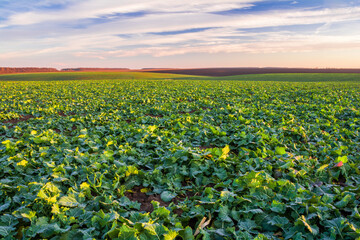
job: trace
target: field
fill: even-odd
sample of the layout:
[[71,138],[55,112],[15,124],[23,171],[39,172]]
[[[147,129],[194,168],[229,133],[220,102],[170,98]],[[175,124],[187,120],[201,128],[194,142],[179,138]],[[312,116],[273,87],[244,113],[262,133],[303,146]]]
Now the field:
[[360,83],[358,74],[291,74],[247,75],[216,78],[166,74],[138,73],[61,73],[0,75],[0,236],[6,239],[198,239],[360,239],[360,133]]
[[116,79],[114,80],[124,79],[128,80],[139,79],[155,80],[162,79],[198,79],[199,77],[195,76],[176,74],[157,73],[137,72],[60,72],[58,73],[40,73],[10,74],[0,75],[0,81],[60,81],[83,80],[109,80]]
[[353,69],[347,68],[343,69],[339,68],[192,68],[190,69],[144,69],[143,71],[162,73],[188,74],[192,75],[209,76],[214,76],[219,77],[223,76],[246,75],[255,74],[261,76],[258,74],[282,74],[286,73],[289,74],[306,75],[309,73],[313,73],[340,74],[353,73],[360,74],[360,69]]

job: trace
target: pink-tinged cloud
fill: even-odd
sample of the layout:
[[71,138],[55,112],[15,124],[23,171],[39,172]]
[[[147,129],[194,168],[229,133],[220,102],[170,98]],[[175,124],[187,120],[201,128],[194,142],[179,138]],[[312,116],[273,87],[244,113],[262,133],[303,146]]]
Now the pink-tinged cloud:
[[[40,1],[28,0],[28,8],[16,8],[16,2],[0,7],[0,14],[5,17],[0,18],[0,66],[5,66],[21,64],[40,66],[45,62],[50,63],[57,67],[64,67],[63,63],[69,62],[67,67],[88,66],[96,66],[110,63],[112,67],[156,67],[155,65],[166,63],[170,65],[176,63],[178,67],[190,66],[197,67],[210,62],[209,55],[213,58],[210,65],[225,66],[234,66],[234,62],[241,64],[236,66],[249,66],[239,60],[245,56],[257,59],[258,66],[271,66],[266,59],[271,55],[281,56],[287,53],[300,66],[306,55],[312,60],[302,64],[314,64],[314,66],[342,67],[345,62],[351,67],[358,67],[359,55],[348,56],[349,51],[358,52],[360,48],[360,14],[360,1],[352,1],[351,3],[315,0],[307,3],[298,1],[228,0],[161,1],[129,0],[121,1],[109,0],[99,1],[95,0],[79,1],[72,0]],[[347,59],[341,63],[335,61],[329,62],[335,50],[340,58]],[[281,57],[273,64],[290,67],[291,61],[280,62]],[[168,62],[169,57],[174,62]],[[130,65],[123,66],[124,62]],[[250,65],[256,65],[255,61]]]

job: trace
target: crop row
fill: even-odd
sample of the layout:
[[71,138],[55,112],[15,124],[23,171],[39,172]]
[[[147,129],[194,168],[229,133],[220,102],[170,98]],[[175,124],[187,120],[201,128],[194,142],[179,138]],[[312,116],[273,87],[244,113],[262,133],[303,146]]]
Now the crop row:
[[327,83],[300,83],[179,80],[175,81],[117,80],[98,81],[36,82],[0,83],[0,167],[0,235],[8,239],[15,237],[19,239],[93,239],[284,239],[355,239],[360,237],[359,197],[360,193],[360,141],[359,82]]

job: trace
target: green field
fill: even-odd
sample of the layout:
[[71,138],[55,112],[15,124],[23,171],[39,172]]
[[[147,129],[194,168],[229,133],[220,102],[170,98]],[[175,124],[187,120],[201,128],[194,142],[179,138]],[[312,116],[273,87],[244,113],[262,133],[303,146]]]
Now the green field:
[[359,74],[286,74],[248,75],[217,78],[141,73],[47,73],[32,74],[0,75],[0,92],[0,236],[5,239],[223,239],[360,239],[360,93]]
[[176,74],[155,73],[145,72],[62,72],[58,73],[36,73],[14,74],[8,74],[0,75],[0,81],[58,81],[81,80],[116,80],[123,79],[132,80],[136,79],[157,80],[163,79],[172,80],[213,80],[217,81],[222,80],[255,81],[272,81],[295,82],[356,82],[360,81],[360,74],[352,73],[302,73],[280,74],[254,74],[219,77],[195,76]]
[[83,80],[99,80],[126,79],[130,80],[139,79],[155,80],[164,79],[197,79],[202,77],[191,76],[187,75],[173,74],[155,73],[141,72],[54,72],[56,73],[50,72],[52,73],[36,73],[14,74],[8,74],[0,75],[0,81],[60,81]]
[[285,73],[283,74],[257,74],[241,75],[235,76],[223,77],[220,79],[229,80],[255,81],[272,81],[295,82],[355,82],[360,82],[360,74],[352,73],[294,73]]

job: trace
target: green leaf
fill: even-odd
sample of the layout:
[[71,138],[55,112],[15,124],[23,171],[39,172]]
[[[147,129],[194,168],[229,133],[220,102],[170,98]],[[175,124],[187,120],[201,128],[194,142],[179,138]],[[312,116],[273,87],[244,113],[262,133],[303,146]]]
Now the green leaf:
[[347,226],[346,219],[339,217],[340,218],[335,218],[324,222],[324,224],[328,229],[329,227],[329,231],[333,230],[334,231],[334,235],[341,234],[346,227]]
[[125,173],[127,177],[131,175],[137,175],[138,173],[138,169],[134,166],[131,165],[127,167],[127,169],[126,173]]
[[2,142],[3,145],[8,146],[12,144],[13,143],[9,140],[6,140]]
[[0,235],[4,237],[6,237],[11,236],[13,232],[15,229],[14,227],[8,226],[0,226]]
[[275,152],[277,155],[282,155],[286,154],[285,147],[276,147]]
[[353,200],[352,196],[349,194],[348,194],[344,196],[343,199],[342,198],[339,202],[335,203],[335,206],[338,208],[343,208],[348,205],[349,202]]
[[340,157],[341,156],[337,157],[335,162],[337,163],[340,162],[344,163],[344,164],[348,162],[348,157],[346,156],[342,156]]
[[105,157],[110,158],[114,155],[114,151],[110,150],[106,151],[104,151],[104,153]]
[[325,164],[323,165],[319,168],[318,168],[317,172],[321,172],[322,171],[329,166],[329,164]]
[[61,197],[58,203],[59,205],[69,207],[75,207],[79,205],[79,204],[75,198],[70,196],[65,196]]
[[36,220],[36,225],[39,226],[43,226],[48,225],[49,219],[46,217],[41,217]]
[[34,211],[29,211],[27,212],[21,213],[21,216],[30,220],[31,221],[35,220],[36,218],[36,212]]
[[230,215],[229,207],[226,205],[222,206],[220,206],[219,215],[219,219],[220,217],[221,221],[228,222],[232,222],[232,220],[229,215]]
[[45,189],[51,193],[57,194],[61,192],[59,188],[54,184],[51,182],[47,183],[44,187]]
[[248,219],[243,220],[245,221],[239,221],[238,226],[240,230],[244,230],[248,231],[253,229],[257,227],[258,227],[258,226],[255,221]]
[[118,227],[117,229],[118,225],[116,219],[112,224],[111,228],[105,235],[105,236],[109,236],[112,239],[116,238],[118,236],[120,231]]
[[118,239],[121,240],[138,240],[138,238],[136,236],[137,230],[128,226],[124,224],[121,228],[118,229],[119,231]]
[[180,236],[181,236],[183,240],[192,240],[194,239],[193,232],[191,228],[192,227],[187,226],[184,230],[180,231]]
[[154,132],[156,130],[157,126],[155,125],[151,125],[153,126],[149,126],[148,128],[150,132]]
[[269,238],[263,234],[259,234],[253,239],[256,240],[270,240],[270,238]]
[[11,204],[11,201],[9,201],[0,206],[0,212],[1,212],[9,208]]
[[229,145],[226,145],[222,150],[222,156],[226,156],[230,151]]
[[144,228],[152,235],[154,235],[158,237],[160,240],[160,237],[164,235],[167,232],[165,228],[163,228],[165,227],[158,224],[150,224],[146,223],[145,225],[144,223]]
[[163,201],[165,202],[169,202],[178,195],[176,195],[176,194],[169,191],[166,191],[162,192],[160,196]]
[[274,212],[280,213],[284,213],[286,209],[286,205],[282,203],[275,200],[274,199],[271,205],[271,208],[270,209]]
[[310,232],[314,235],[317,235],[319,232],[319,228],[316,226],[311,226],[307,221],[304,215],[302,215],[298,220],[296,223],[297,226],[298,223],[300,219],[301,224],[302,222],[303,224],[308,230]]
[[49,138],[45,136],[41,136],[41,138],[39,135],[38,137],[34,137],[33,139],[36,144],[39,144],[44,143],[50,140],[49,139]]
[[287,224],[289,223],[289,221],[286,217],[274,216],[270,218],[272,219],[268,221],[268,223],[274,226],[282,227]]
[[174,240],[178,235],[179,234],[175,231],[171,230],[169,232],[164,235],[164,240]]
[[166,218],[170,215],[170,211],[164,207],[160,207],[156,209],[152,212],[151,216],[152,215],[156,216],[154,217],[159,217]]

